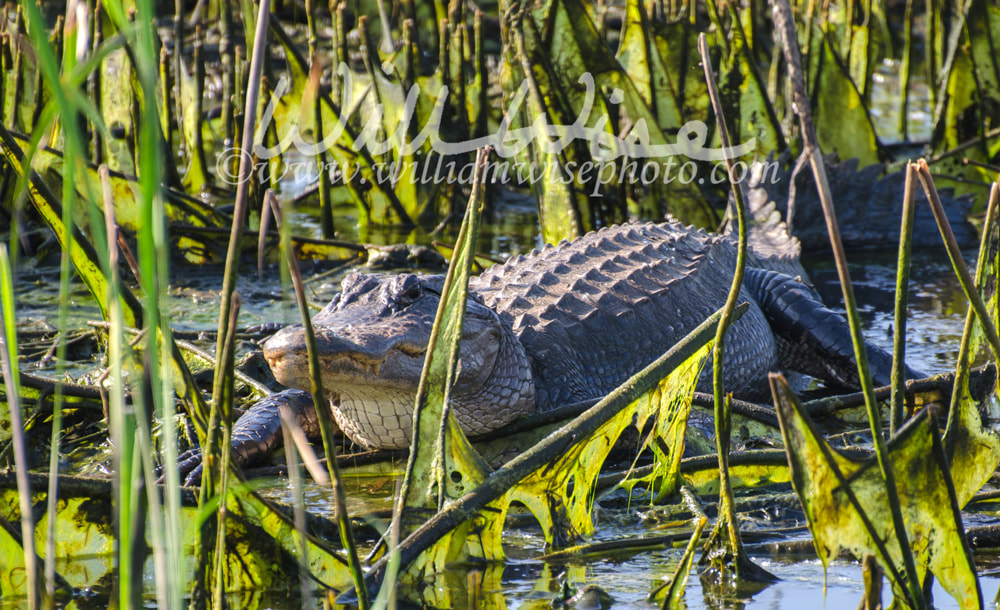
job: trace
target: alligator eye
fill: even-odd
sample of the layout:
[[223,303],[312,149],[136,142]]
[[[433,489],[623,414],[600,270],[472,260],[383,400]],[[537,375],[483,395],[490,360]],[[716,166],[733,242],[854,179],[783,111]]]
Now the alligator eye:
[[404,306],[412,303],[420,297],[421,293],[421,288],[419,284],[414,284],[405,290],[400,296],[399,300]]

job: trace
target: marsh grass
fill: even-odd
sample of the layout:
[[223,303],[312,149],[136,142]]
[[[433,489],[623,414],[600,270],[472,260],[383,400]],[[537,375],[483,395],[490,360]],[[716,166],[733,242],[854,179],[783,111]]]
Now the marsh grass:
[[[110,604],[122,608],[137,607],[153,598],[161,608],[180,608],[190,595],[195,603],[222,607],[226,590],[247,585],[233,566],[234,560],[227,544],[226,514],[252,506],[269,516],[267,505],[251,499],[236,473],[230,473],[228,443],[234,396],[234,358],[233,337],[238,326],[239,299],[234,291],[236,270],[241,256],[241,234],[250,218],[256,218],[258,197],[264,186],[253,180],[240,180],[235,195],[236,206],[232,215],[220,307],[216,354],[217,359],[210,411],[179,354],[164,303],[169,290],[170,267],[177,259],[168,230],[171,218],[166,201],[166,187],[180,185],[177,159],[171,146],[185,141],[185,160],[200,169],[202,185],[210,183],[213,177],[205,168],[208,144],[202,141],[204,123],[200,116],[202,69],[196,69],[192,95],[172,95],[175,84],[181,92],[182,59],[194,27],[187,26],[181,0],[174,4],[175,13],[172,55],[162,44],[154,24],[159,14],[152,0],[106,0],[99,15],[76,12],[79,3],[69,2],[64,24],[50,37],[50,26],[37,3],[22,1],[12,31],[26,33],[35,61],[33,74],[21,53],[12,56],[13,65],[3,64],[5,78],[10,69],[15,78],[2,80],[2,117],[14,125],[29,126],[30,138],[25,150],[0,126],[6,165],[17,172],[15,211],[28,200],[53,229],[61,246],[58,327],[67,331],[71,275],[78,272],[94,295],[107,321],[107,373],[104,379],[109,431],[114,449],[114,588]],[[572,51],[552,55],[575,62],[537,67],[529,58],[552,42],[537,37],[531,15],[522,15],[509,36],[522,37],[505,50],[512,65],[536,86],[535,104],[522,119],[528,125],[532,116],[548,113],[570,120],[572,105],[569,101],[546,93],[571,91],[578,71],[619,61],[626,65],[611,71],[603,85],[625,87],[633,109],[666,101],[669,92],[676,116],[657,114],[655,130],[676,131],[681,118],[708,118],[706,102],[698,97],[702,91],[682,75],[688,69],[662,41],[692,39],[699,12],[698,2],[659,4],[658,11],[691,18],[684,22],[651,21],[639,3],[629,2],[624,33],[639,37],[628,39],[616,55],[608,53],[604,41],[583,26],[575,30]],[[343,556],[350,569],[331,572],[343,578],[338,587],[355,586],[360,606],[367,607],[369,587],[386,573],[375,607],[389,602],[397,571],[403,572],[450,532],[471,519],[492,500],[497,499],[551,461],[564,438],[557,435],[497,471],[466,497],[447,497],[444,470],[436,471],[428,464],[448,462],[440,453],[447,419],[447,407],[426,426],[427,434],[415,435],[414,459],[419,458],[439,496],[434,500],[436,515],[416,532],[401,532],[399,522],[403,501],[397,510],[397,520],[390,530],[388,559],[378,560],[366,577],[357,553],[344,500],[330,424],[320,400],[322,387],[314,387],[318,411],[323,414],[324,448],[336,498],[337,527]],[[487,107],[490,80],[487,70],[483,14],[474,13],[471,28],[460,2],[448,9],[438,2],[429,26],[418,19],[413,3],[403,3],[399,30],[405,46],[401,55],[389,57],[384,49],[394,37],[391,28],[382,27],[380,43],[375,43],[374,20],[359,19],[359,37],[366,42],[363,60],[366,74],[373,79],[384,62],[397,61],[396,76],[385,91],[374,89],[369,93],[392,107],[391,96],[416,82],[432,90],[448,83],[463,97],[448,109],[458,134],[470,137],[483,135],[500,114]],[[286,121],[312,122],[320,135],[338,118],[354,116],[348,130],[356,130],[358,105],[343,109],[336,74],[329,94],[321,87],[319,65],[323,58],[315,11],[308,10],[308,59],[295,55],[295,42],[285,34],[280,23],[272,23],[268,1],[258,3],[239,2],[245,47],[253,49],[248,65],[242,58],[231,4],[208,2],[209,10],[220,17],[223,100],[221,130],[227,142],[241,141],[243,150],[249,150],[259,125],[261,88],[275,73],[264,67],[272,34],[284,46],[298,97],[314,96],[312,103],[298,114],[287,110]],[[48,470],[46,549],[33,548],[35,538],[29,503],[27,471],[43,467],[39,464],[28,464],[19,402],[16,320],[11,284],[16,271],[18,254],[0,246],[0,302],[3,306],[3,361],[7,402],[13,430],[14,459],[21,500],[21,527],[29,606],[38,607],[61,594],[61,579],[55,568],[55,541],[59,535],[57,515],[62,413],[66,400],[60,384],[56,382]],[[717,33],[711,37],[711,52],[722,58],[723,94],[729,93],[727,104],[734,103],[733,91],[726,91],[727,83],[742,79],[751,95],[726,111],[735,111],[734,138],[764,130],[777,151],[800,144],[795,133],[782,133],[780,106],[773,102],[782,94],[775,60],[767,82],[756,66],[762,63],[754,27],[745,32],[735,6],[718,7],[710,1],[704,8]],[[120,272],[121,254],[109,171],[105,165],[99,173],[103,192],[94,192],[84,175],[93,171],[86,160],[101,161],[108,143],[116,138],[102,116],[98,92],[102,62],[118,49],[126,49],[128,72],[122,80],[135,92],[128,111],[127,143],[137,177],[131,182],[138,211],[134,234],[137,251],[134,281]],[[843,27],[837,11],[863,10],[850,1],[843,7],[823,7],[823,18],[833,25],[825,32],[814,28],[811,2],[801,24],[802,48],[832,58],[836,48],[864,48],[864,52],[845,63],[847,72],[860,84],[854,94],[863,102],[870,91],[871,67],[869,47],[882,35],[875,31],[886,28],[883,2],[865,9],[865,28]],[[657,216],[666,211],[658,203],[670,199],[655,189],[650,192],[622,184],[615,205],[588,207],[581,196],[589,185],[577,185],[566,191],[553,182],[538,186],[536,194],[542,203],[543,228],[549,238],[565,228],[550,219],[571,218],[573,227],[593,227],[641,209]],[[415,221],[432,217],[435,223],[452,216],[466,193],[457,187],[426,191],[378,184],[366,191],[353,185],[336,192],[356,203],[360,221]],[[195,522],[185,521],[177,468],[177,432],[172,425],[164,425],[158,441],[153,436],[152,421],[173,422],[179,398],[198,431],[207,466],[200,497],[200,511]],[[926,63],[932,79],[932,95],[949,100],[939,106],[939,125],[965,112],[983,111],[961,96],[950,95],[961,75],[939,78],[941,71],[968,50],[942,38],[943,14],[930,15],[928,38],[933,60]],[[974,317],[980,321],[990,347],[1000,352],[994,324],[967,274],[958,273],[974,305],[967,318],[949,423],[950,430],[967,370],[967,358]],[[613,394],[578,419],[562,434],[593,434],[634,396],[626,392]],[[63,155],[58,171],[62,183],[57,195],[47,186],[46,179],[31,170],[33,157],[44,145],[61,149]],[[316,551],[302,525],[301,508],[296,501],[295,539],[300,559],[302,602],[307,603],[310,593],[305,566]],[[331,50],[337,64],[349,58],[345,5],[328,7],[333,33]],[[281,253],[290,270],[303,321],[308,323],[308,310],[290,237],[291,228],[281,226]],[[324,174],[320,181],[321,228],[325,237],[333,237],[334,224],[329,176]],[[200,530],[194,593],[185,566],[184,534],[192,527]],[[693,354],[693,343],[659,363],[643,383],[653,383]],[[718,432],[720,467],[726,468],[726,403],[716,395]],[[986,62],[981,52],[990,38],[977,21],[971,25],[968,36],[973,60]],[[697,341],[704,343],[717,328],[717,350],[721,350],[726,316],[716,316],[699,332]],[[903,66],[904,118],[912,51],[911,39],[907,33]],[[673,69],[679,89],[658,92],[651,84]],[[696,197],[685,201],[692,216],[712,219],[703,199]],[[147,550],[153,556],[153,591],[143,591],[143,576]],[[454,259],[470,262],[475,245],[474,228]],[[816,82],[845,82],[835,61],[826,63],[826,76]],[[637,40],[661,55],[657,58],[625,54]],[[317,166],[344,152],[344,142],[315,156]],[[57,350],[57,376],[61,378],[67,354],[66,342],[59,342]],[[455,362],[458,356],[453,343],[441,347],[441,361]],[[997,187],[994,183],[986,228],[995,223]],[[867,111],[863,105],[852,110],[852,125],[864,125]],[[873,127],[859,136],[864,155],[875,155],[878,150],[867,148]],[[347,160],[370,171],[373,159],[357,154]],[[903,335],[905,302],[897,304],[897,334]],[[155,485],[156,446],[165,481],[163,487]],[[420,62],[440,48],[439,64],[432,70]],[[821,127],[834,121],[828,107],[816,113]],[[897,429],[903,408],[896,401],[889,431]],[[461,308],[462,290],[457,290],[454,301],[441,305],[445,309]],[[925,165],[919,172],[933,202],[933,190]],[[726,133],[721,104],[713,111],[719,122],[718,134]],[[204,56],[196,34],[195,65],[203,67]],[[758,126],[744,119],[754,108],[764,120]],[[937,135],[932,148],[942,154],[941,146],[953,138]],[[446,403],[448,374],[437,380],[442,384],[439,397]],[[240,175],[248,176],[249,155],[240,158]],[[911,587],[909,601],[919,607],[923,596]],[[981,174],[988,170],[981,159],[967,170]],[[472,203],[478,207],[486,197],[485,192],[474,190]],[[511,74],[503,74],[501,87],[517,84]],[[876,416],[872,421],[878,450],[881,437]],[[318,379],[315,353],[309,360],[314,379]],[[131,341],[126,328],[139,328],[139,338]],[[851,318],[856,343],[860,342],[855,313]],[[298,475],[292,477],[296,495],[302,492]],[[554,11],[565,14],[567,3],[556,2]],[[388,120],[379,126],[384,135],[394,126]],[[18,242],[18,225],[11,229],[11,244]],[[981,258],[977,275],[982,276],[988,262]],[[743,244],[745,231],[741,212],[739,233]],[[906,252],[900,251],[900,270],[905,267]],[[907,2],[907,28],[914,16]],[[737,273],[729,304],[740,284]],[[903,548],[908,548],[901,528],[897,528]],[[907,564],[908,583],[917,582]],[[992,15],[992,7],[972,7]],[[897,350],[897,362],[903,361],[901,343]],[[684,561],[690,561],[695,536]],[[645,79],[646,91],[634,87]],[[870,381],[865,393],[871,406]],[[997,94],[986,86],[982,95]],[[44,566],[37,562],[37,556],[45,556]],[[683,574],[678,574],[675,583],[680,587]],[[891,474],[891,465],[883,463],[883,469]],[[427,118],[426,108],[421,110],[421,121]],[[848,293],[849,312],[855,309]],[[25,113],[29,101],[38,102]],[[845,292],[849,292],[849,280],[844,280]],[[888,489],[896,489],[887,476]],[[903,228],[903,245],[909,243]],[[152,548],[146,550],[146,533]],[[266,137],[273,139],[278,135],[272,131]],[[897,289],[897,295],[905,296],[905,290]],[[849,44],[830,44],[831,39]],[[468,266],[462,280],[467,282]]]

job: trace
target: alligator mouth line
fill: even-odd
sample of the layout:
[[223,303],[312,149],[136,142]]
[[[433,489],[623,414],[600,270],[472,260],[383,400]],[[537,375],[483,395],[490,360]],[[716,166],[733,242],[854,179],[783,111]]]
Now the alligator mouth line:
[[[324,354],[321,348],[319,357],[321,373],[324,377],[332,374],[334,379],[340,378],[341,382],[370,384],[382,382],[391,384],[399,381],[399,376],[407,377],[413,374],[414,367],[418,376],[427,347],[408,342],[400,342],[381,353],[368,351],[361,349],[344,349]],[[286,383],[297,378],[301,384],[309,377],[307,349],[284,351],[264,356],[269,366],[279,380],[284,379]],[[420,360],[421,364],[414,366],[412,360]],[[382,377],[388,371],[389,378]],[[396,365],[408,362],[412,364]],[[388,370],[384,365],[388,364]]]
[[348,362],[354,371],[364,374],[369,374],[377,378],[386,359],[375,359],[365,358],[363,359],[351,354],[342,354],[331,357],[321,357],[320,360],[323,368],[328,369],[337,366],[342,368],[346,368],[344,364],[334,364]]
[[369,354],[357,353],[342,353],[327,357],[320,357],[323,368],[328,369],[340,367],[347,368],[343,363],[348,362],[350,367],[356,372],[370,375],[376,378],[380,376],[382,368],[394,351],[406,357],[421,360],[425,357],[426,349],[405,344],[392,347],[383,357],[375,357]]

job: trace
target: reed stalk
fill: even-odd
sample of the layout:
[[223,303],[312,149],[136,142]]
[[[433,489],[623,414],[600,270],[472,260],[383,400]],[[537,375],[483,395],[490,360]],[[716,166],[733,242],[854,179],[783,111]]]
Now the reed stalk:
[[[970,361],[973,355],[971,347],[974,325],[977,315],[975,308],[970,304],[966,317],[958,355],[955,376],[947,422],[943,438],[949,443],[954,441],[954,434],[949,434],[959,420],[959,409],[967,389]],[[995,182],[991,189],[989,202],[984,220],[982,241],[979,250],[976,270],[975,285],[979,285],[983,281],[989,261],[988,259],[989,241],[992,229],[998,221],[998,210],[1000,210],[1000,183]],[[993,326],[988,317],[984,325]]]
[[919,609],[925,609],[927,604],[920,587],[913,555],[904,521],[894,472],[885,439],[882,432],[880,412],[874,397],[872,379],[868,366],[866,350],[843,245],[840,236],[825,168],[812,119],[812,111],[807,93],[793,17],[787,0],[775,0],[772,7],[772,16],[775,29],[781,37],[793,98],[792,106],[799,119],[805,150],[814,174],[842,290],[861,384],[880,471],[885,482],[887,501],[890,506],[894,529],[905,569],[907,602]]
[[[963,290],[970,302],[970,306],[978,317],[988,343],[993,351],[994,359],[1000,361],[1000,336],[996,327],[991,321],[989,314],[961,253],[959,246],[945,214],[944,208],[937,192],[928,166],[925,160],[921,159],[917,163],[917,171],[949,256],[950,261]],[[993,195],[991,188],[991,200]]]
[[[358,595],[358,605],[361,610],[366,610],[369,606],[367,592],[364,586],[364,572],[359,559],[346,503],[346,496],[340,474],[335,452],[335,433],[336,427],[328,407],[325,403],[318,349],[310,319],[309,308],[305,295],[304,285],[294,251],[287,242],[283,248],[293,284],[306,340],[312,394],[321,432],[326,460],[330,473],[335,502],[335,511],[338,529],[343,547],[348,557],[348,563]],[[269,191],[265,197],[273,202],[273,194]]]
[[893,362],[891,381],[890,424],[889,435],[893,437],[903,422],[903,411],[905,375],[905,337],[906,333],[910,261],[912,249],[912,236],[915,202],[913,186],[916,178],[916,167],[908,162],[906,172],[896,278],[894,316]]
[[[262,0],[259,5],[244,116],[235,206],[220,298],[220,309],[216,353],[222,355],[230,352],[234,336],[230,332],[233,304],[240,254],[240,245],[248,208],[248,196],[252,167],[252,141],[265,54],[270,13],[270,0]],[[213,493],[220,493],[224,477],[221,468],[220,451],[229,452],[229,447],[220,447],[218,433],[220,412],[230,413],[228,420],[220,423],[229,429],[231,425],[231,401],[233,386],[232,368],[220,358],[213,381],[213,398],[208,428],[201,441],[203,458],[205,465],[199,499],[199,506],[207,506]],[[211,567],[208,553],[209,541],[214,541],[213,548],[224,548],[224,541],[220,543],[215,528],[222,530],[223,525],[220,519],[210,518],[203,526],[197,552],[196,582],[194,596],[201,603],[207,599],[209,580],[216,571]]]
[[738,299],[746,265],[748,243],[745,201],[741,184],[735,180],[734,163],[730,153],[731,141],[719,93],[714,76],[706,36],[700,33],[698,41],[706,82],[722,145],[725,152],[725,160],[735,199],[738,239],[737,259],[733,277],[717,328],[713,346],[713,378],[714,420],[720,479],[720,495],[719,514],[714,531],[707,546],[712,544],[725,529],[727,546],[737,579],[748,578],[755,580],[775,580],[774,576],[752,563],[744,551],[739,531],[728,465],[731,427],[731,395],[724,395],[723,364],[726,333],[732,321],[732,314]]

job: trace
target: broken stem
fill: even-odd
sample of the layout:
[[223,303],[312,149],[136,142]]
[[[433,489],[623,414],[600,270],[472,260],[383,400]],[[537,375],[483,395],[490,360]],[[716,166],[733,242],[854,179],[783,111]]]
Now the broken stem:
[[[1000,337],[996,328],[990,321],[989,315],[961,253],[959,246],[945,214],[943,205],[937,192],[926,161],[922,159],[917,162],[917,172],[923,186],[953,267],[972,308],[978,317],[986,337],[992,349],[995,358],[1000,359]],[[995,187],[991,193],[991,201],[995,195]]]

